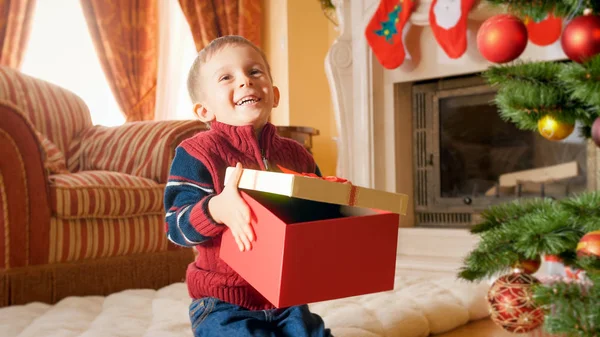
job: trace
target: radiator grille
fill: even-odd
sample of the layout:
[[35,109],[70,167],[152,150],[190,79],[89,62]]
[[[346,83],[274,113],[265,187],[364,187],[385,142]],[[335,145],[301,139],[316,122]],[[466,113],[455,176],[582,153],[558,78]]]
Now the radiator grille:
[[414,101],[414,110],[415,114],[414,123],[414,140],[415,144],[416,177],[415,190],[416,188],[416,206],[426,206],[428,203],[428,175],[429,165],[427,155],[427,142],[426,97],[426,93],[416,93],[413,97]]
[[454,225],[471,225],[471,213],[417,213],[417,220],[419,225],[433,225],[437,226]]

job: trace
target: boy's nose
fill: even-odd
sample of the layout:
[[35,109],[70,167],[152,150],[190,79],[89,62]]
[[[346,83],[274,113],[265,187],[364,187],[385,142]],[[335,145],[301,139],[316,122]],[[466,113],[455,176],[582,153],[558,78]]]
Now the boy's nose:
[[253,84],[251,78],[247,77],[243,77],[240,81],[240,87],[248,86],[252,86]]

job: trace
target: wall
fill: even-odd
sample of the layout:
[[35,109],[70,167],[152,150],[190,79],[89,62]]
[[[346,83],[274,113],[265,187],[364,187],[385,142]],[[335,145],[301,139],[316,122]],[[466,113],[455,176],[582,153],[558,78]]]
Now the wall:
[[290,97],[289,93],[288,58],[288,50],[287,37],[288,33],[287,0],[262,0],[263,16],[261,31],[262,31],[262,37],[263,49],[269,61],[274,82],[280,91],[281,97],[279,106],[273,110],[271,121],[277,125],[289,125],[289,105]]
[[337,34],[332,23],[324,16],[318,1],[314,0],[263,0],[263,47],[270,62],[275,83],[281,91],[282,101],[279,107],[274,110],[271,121],[277,125],[307,126],[319,129],[320,135],[313,138],[313,154],[323,174],[328,175],[335,175],[336,159],[337,154],[335,140],[336,132],[329,88],[324,69],[324,60],[330,46]]

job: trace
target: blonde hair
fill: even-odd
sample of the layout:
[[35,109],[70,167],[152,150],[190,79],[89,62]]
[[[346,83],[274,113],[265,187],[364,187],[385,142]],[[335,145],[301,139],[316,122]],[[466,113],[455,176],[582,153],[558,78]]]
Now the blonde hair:
[[259,53],[265,64],[268,76],[272,80],[270,66],[263,51],[246,38],[236,35],[227,35],[215,39],[212,41],[199,52],[190,69],[188,75],[187,83],[188,91],[193,104],[197,103],[200,99],[198,84],[200,77],[201,66],[207,62],[213,55],[227,46],[236,45],[249,46]]

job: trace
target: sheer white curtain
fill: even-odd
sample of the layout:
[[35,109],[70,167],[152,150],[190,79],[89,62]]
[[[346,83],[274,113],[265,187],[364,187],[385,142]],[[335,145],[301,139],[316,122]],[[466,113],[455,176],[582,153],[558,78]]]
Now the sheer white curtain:
[[193,119],[192,106],[188,93],[186,84],[188,71],[197,53],[191,32],[178,2],[174,0],[159,0],[159,29],[160,33],[156,106],[155,119],[160,120],[183,119]]
[[90,111],[93,124],[112,126],[123,124],[125,120],[114,98],[102,69],[86,24],[79,0],[37,1],[34,13],[31,34],[25,54],[21,70],[22,72],[58,85],[73,92],[83,99]]

